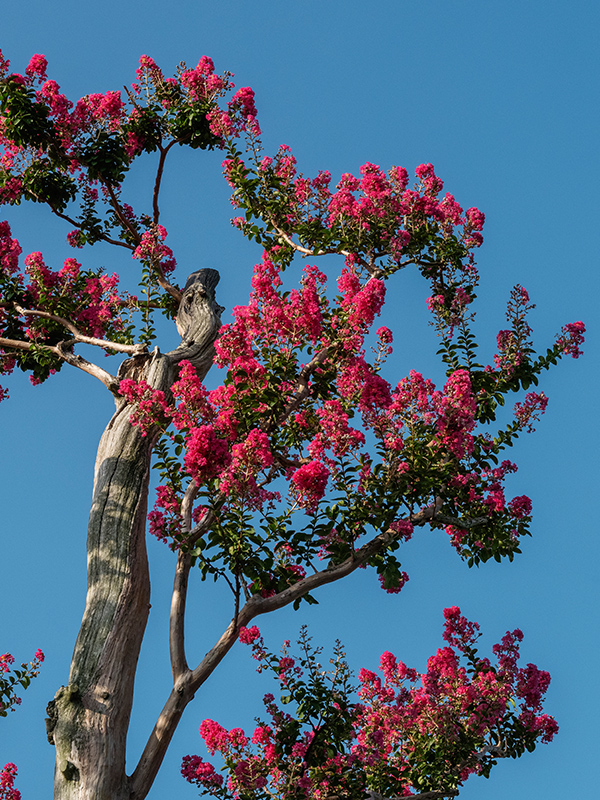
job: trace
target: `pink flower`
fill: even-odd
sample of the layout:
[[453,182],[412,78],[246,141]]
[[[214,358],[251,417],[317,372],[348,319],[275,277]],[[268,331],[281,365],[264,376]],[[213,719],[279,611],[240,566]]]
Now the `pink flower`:
[[202,787],[209,789],[212,786],[220,787],[223,782],[223,777],[215,772],[214,766],[204,761],[200,756],[184,756],[182,761],[181,772],[182,776],[190,783],[195,783]]
[[239,641],[245,644],[251,644],[259,638],[260,638],[260,632],[257,626],[253,626],[249,628],[242,626],[239,633]]
[[531,392],[526,395],[524,403],[519,402],[515,404],[514,409],[515,418],[519,425],[520,429],[530,432],[534,431],[533,423],[539,420],[541,416],[545,411],[549,400],[543,392],[539,393]]
[[561,332],[561,336],[558,338],[557,343],[562,349],[563,353],[570,355],[574,358],[578,358],[582,353],[580,346],[585,340],[584,334],[586,330],[584,323],[580,321],[568,324],[564,326]]
[[314,510],[320,499],[323,497],[330,473],[329,469],[320,462],[313,459],[310,463],[303,465],[292,474],[291,481],[298,504],[309,512]]
[[468,209],[465,213],[469,224],[472,229],[476,231],[481,231],[483,227],[485,220],[485,214],[476,208],[474,207]]
[[31,59],[25,71],[27,76],[31,77],[36,76],[40,79],[46,79],[47,60],[42,54],[35,54]]
[[525,496],[514,497],[508,504],[509,511],[513,516],[519,519],[530,516],[532,511],[532,503],[529,497]]

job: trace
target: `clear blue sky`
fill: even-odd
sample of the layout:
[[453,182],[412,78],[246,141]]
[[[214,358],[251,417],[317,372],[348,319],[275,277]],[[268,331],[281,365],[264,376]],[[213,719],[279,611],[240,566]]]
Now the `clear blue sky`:
[[[538,306],[532,317],[536,343],[544,349],[564,323],[583,319],[588,327],[584,359],[562,363],[542,381],[551,403],[535,435],[521,441],[511,456],[521,468],[510,485],[514,493],[534,498],[534,533],[516,562],[467,570],[441,533],[424,532],[406,547],[403,562],[412,579],[399,596],[386,596],[368,572],[320,592],[320,605],[298,614],[285,610],[260,625],[273,648],[307,622],[316,641],[327,646],[337,636],[345,642],[352,665],[374,667],[385,649],[419,669],[441,643],[442,608],[455,604],[481,624],[488,647],[514,626],[524,629],[523,658],[552,672],[547,708],[562,726],[557,740],[516,762],[500,763],[489,781],[472,779],[461,796],[468,800],[555,799],[591,793],[597,784],[598,542],[596,511],[598,476],[598,185],[598,5],[590,0],[553,1],[387,0],[368,4],[345,0],[276,0],[203,2],[193,1],[24,2],[4,5],[0,20],[0,48],[20,72],[34,52],[46,54],[52,76],[71,97],[130,84],[140,55],[147,52],[170,74],[181,59],[194,66],[203,53],[212,57],[218,70],[234,71],[236,85],[254,87],[267,151],[289,143],[305,173],[357,171],[364,161],[413,168],[429,160],[462,205],[486,211],[485,244],[477,255],[481,271],[478,331],[488,360],[511,286],[522,282]],[[48,656],[41,675],[24,696],[22,708],[0,723],[0,763],[17,762],[24,800],[50,797],[54,751],[45,739],[43,708],[66,678],[84,603],[86,526],[96,444],[111,413],[111,400],[99,382],[65,367],[57,378],[34,390],[21,374],[10,381],[11,400],[0,405],[2,455],[0,535],[3,609],[0,627],[0,649],[26,660],[40,646]],[[246,300],[252,266],[260,254],[229,226],[228,188],[220,177],[219,154],[178,155],[163,200],[166,224],[181,267],[179,278],[204,265],[221,270],[220,300],[228,309]],[[239,646],[189,708],[149,799],[192,798],[198,793],[177,775],[182,754],[202,751],[197,729],[203,717],[249,728],[270,683],[254,673],[248,651]],[[130,740],[133,755],[141,749],[169,689],[166,612],[173,564],[168,550],[152,542],[153,613],[144,650]],[[400,275],[384,323],[396,330],[395,381],[413,367],[439,380],[435,338],[425,316],[426,285],[415,276]],[[69,255],[63,226],[49,223],[39,208],[2,209],[27,253],[39,249],[54,266]],[[209,586],[195,586],[190,618],[191,651],[201,658],[231,616]],[[88,262],[128,272],[132,262],[94,248]],[[134,191],[144,195],[143,175],[134,178]]]

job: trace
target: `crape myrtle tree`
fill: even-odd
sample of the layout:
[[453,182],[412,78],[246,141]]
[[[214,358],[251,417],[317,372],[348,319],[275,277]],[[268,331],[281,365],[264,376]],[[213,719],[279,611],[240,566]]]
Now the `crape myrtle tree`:
[[[141,800],[147,796],[184,709],[238,639],[250,647],[260,669],[273,672],[279,691],[265,696],[266,716],[250,736],[205,719],[200,730],[210,752],[219,753],[224,773],[195,755],[184,756],[181,774],[203,792],[224,798],[451,797],[470,774],[488,774],[499,757],[515,757],[552,738],[558,727],[541,709],[550,676],[533,665],[517,665],[520,630],[507,633],[488,658],[477,654],[478,626],[452,607],[444,611],[444,644],[420,674],[384,652],[380,674],[364,669],[353,679],[339,644],[327,669],[305,630],[295,648],[276,654],[266,647],[254,620],[289,604],[314,603],[319,587],[366,567],[375,569],[384,591],[398,593],[408,578],[399,561],[401,546],[421,528],[446,528],[451,545],[470,567],[492,559],[513,559],[531,523],[531,501],[525,496],[506,499],[503,480],[517,469],[504,452],[543,413],[548,399],[535,390],[539,374],[565,354],[578,357],[585,327],[579,321],[565,326],[542,356],[534,352],[526,313],[533,307],[523,286],[514,287],[492,364],[478,364],[472,323],[477,274],[473,253],[482,243],[483,212],[461,208],[428,163],[418,166],[414,183],[402,166],[385,172],[370,162],[332,186],[329,172],[305,178],[287,145],[268,157],[262,151],[253,92],[216,73],[209,57],[166,78],[150,57],[143,56],[132,87],[69,101],[46,73],[46,58],[36,54],[21,76],[0,54],[0,203],[38,202],[65,223],[66,240],[76,251],[60,265],[47,266],[40,251],[24,256],[6,221],[0,223],[0,345],[2,373],[20,369],[37,385],[69,365],[91,374],[113,395],[116,408],[99,443],[88,532],[88,592],[68,680],[48,706],[47,736],[56,749],[55,797],[64,800]],[[176,146],[224,151],[223,169],[239,213],[232,223],[259,248],[248,305],[234,308],[234,322],[222,326],[215,269],[175,275],[176,262],[160,219],[160,188],[169,152]],[[137,662],[148,616],[150,591],[145,529],[172,549],[175,571],[168,638],[174,684],[134,771],[126,775],[126,742]],[[371,332],[385,301],[387,280],[400,280],[405,269],[420,270],[447,377],[440,388],[419,373],[383,378],[394,335],[386,326]],[[201,579],[225,583],[231,592],[231,622],[198,665],[187,663],[185,632],[186,593],[191,570]],[[101,241],[130,252],[137,280],[103,272],[81,265],[78,250]],[[153,190],[145,208],[135,209],[127,202],[126,175],[138,157],[154,172]],[[155,343],[155,314],[174,320],[182,342],[166,354]],[[522,392],[509,422],[499,427],[495,414],[513,392]],[[323,255],[339,255],[340,273],[330,277],[313,264]],[[162,476],[153,510],[147,512],[151,463]],[[202,382],[213,363],[224,371],[223,384],[210,392]],[[1,792],[14,795],[14,765],[6,765]],[[78,353],[82,344],[112,357],[95,363]]]

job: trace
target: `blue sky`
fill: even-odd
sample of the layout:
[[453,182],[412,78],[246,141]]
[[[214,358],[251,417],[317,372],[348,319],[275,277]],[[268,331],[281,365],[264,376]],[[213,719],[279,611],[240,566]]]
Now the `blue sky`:
[[[598,7],[591,0],[478,3],[467,0],[401,0],[365,3],[264,0],[210,4],[196,0],[88,3],[61,0],[55,4],[28,1],[1,9],[0,48],[20,72],[34,53],[45,53],[53,76],[70,97],[131,83],[139,56],[147,52],[170,74],[182,59],[194,66],[203,53],[212,56],[218,71],[234,71],[236,85],[255,88],[266,152],[289,143],[304,173],[357,171],[362,163],[401,164],[410,170],[430,161],[463,207],[476,206],[486,212],[485,241],[477,256],[481,272],[477,326],[484,358],[490,358],[511,286],[523,283],[537,306],[531,320],[539,350],[551,342],[563,323],[583,319],[588,328],[584,359],[566,361],[542,379],[550,406],[536,433],[522,440],[510,456],[521,468],[510,484],[513,494],[529,494],[534,502],[533,535],[514,564],[488,564],[472,571],[459,561],[442,533],[423,532],[406,547],[402,560],[412,579],[399,596],[385,596],[373,575],[364,572],[319,593],[320,605],[296,614],[285,609],[260,627],[273,649],[307,622],[316,642],[328,646],[337,636],[346,644],[351,665],[374,667],[385,649],[419,669],[441,643],[442,608],[455,604],[481,624],[488,647],[514,626],[524,630],[523,659],[550,671],[553,679],[546,706],[562,727],[555,742],[516,762],[500,763],[489,781],[472,779],[460,796],[468,799],[561,798],[589,791],[596,781],[598,622],[597,564],[600,556],[595,513],[598,479],[598,247]],[[35,390],[21,374],[10,381],[11,400],[0,405],[2,440],[0,544],[3,595],[0,646],[24,661],[40,646],[48,656],[41,675],[24,696],[22,708],[0,723],[0,764],[15,761],[24,798],[49,797],[54,753],[44,736],[44,708],[66,677],[85,597],[85,536],[95,450],[113,404],[100,383],[68,368]],[[220,301],[227,309],[246,300],[252,266],[261,254],[230,227],[229,191],[220,174],[220,154],[178,153],[166,182],[162,206],[183,281],[187,273],[205,265],[221,270]],[[177,775],[182,754],[202,751],[197,729],[204,717],[249,728],[270,682],[255,673],[248,650],[239,646],[188,709],[149,800],[198,795]],[[133,758],[141,749],[169,689],[166,619],[173,564],[169,551],[152,541],[153,612],[144,648],[130,741]],[[435,338],[425,314],[426,285],[415,275],[401,274],[382,320],[396,332],[396,352],[388,379],[396,381],[413,367],[440,381]],[[36,208],[1,209],[27,253],[39,249],[54,267],[71,253],[63,239],[67,231]],[[229,620],[230,610],[208,584],[193,586],[189,632],[191,650],[199,659]],[[84,254],[89,263],[132,274],[130,261],[97,248]],[[144,175],[132,174],[132,194],[144,198]],[[168,333],[162,349],[175,341]]]

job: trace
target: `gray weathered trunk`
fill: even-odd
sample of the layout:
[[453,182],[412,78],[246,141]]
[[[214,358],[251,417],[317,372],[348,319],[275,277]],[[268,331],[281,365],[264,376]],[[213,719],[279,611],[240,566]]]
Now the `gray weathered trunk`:
[[[49,706],[48,735],[56,747],[55,800],[124,800],[130,796],[129,781],[125,771],[126,743],[137,663],[149,611],[150,587],[145,538],[146,512],[151,454],[157,434],[144,436],[130,421],[132,408],[123,400],[117,400],[117,409],[101,439],[96,461],[93,499],[88,528],[88,585],[85,612],[73,655],[68,687],[61,687]],[[172,353],[137,356],[122,365],[119,376],[145,380],[151,387],[168,393],[177,376],[180,360],[189,359],[203,378],[213,361],[213,343],[219,329],[221,308],[215,303],[214,292],[219,276],[215,270],[202,270],[190,277],[184,292],[177,319],[177,326],[182,336],[182,344]]]

